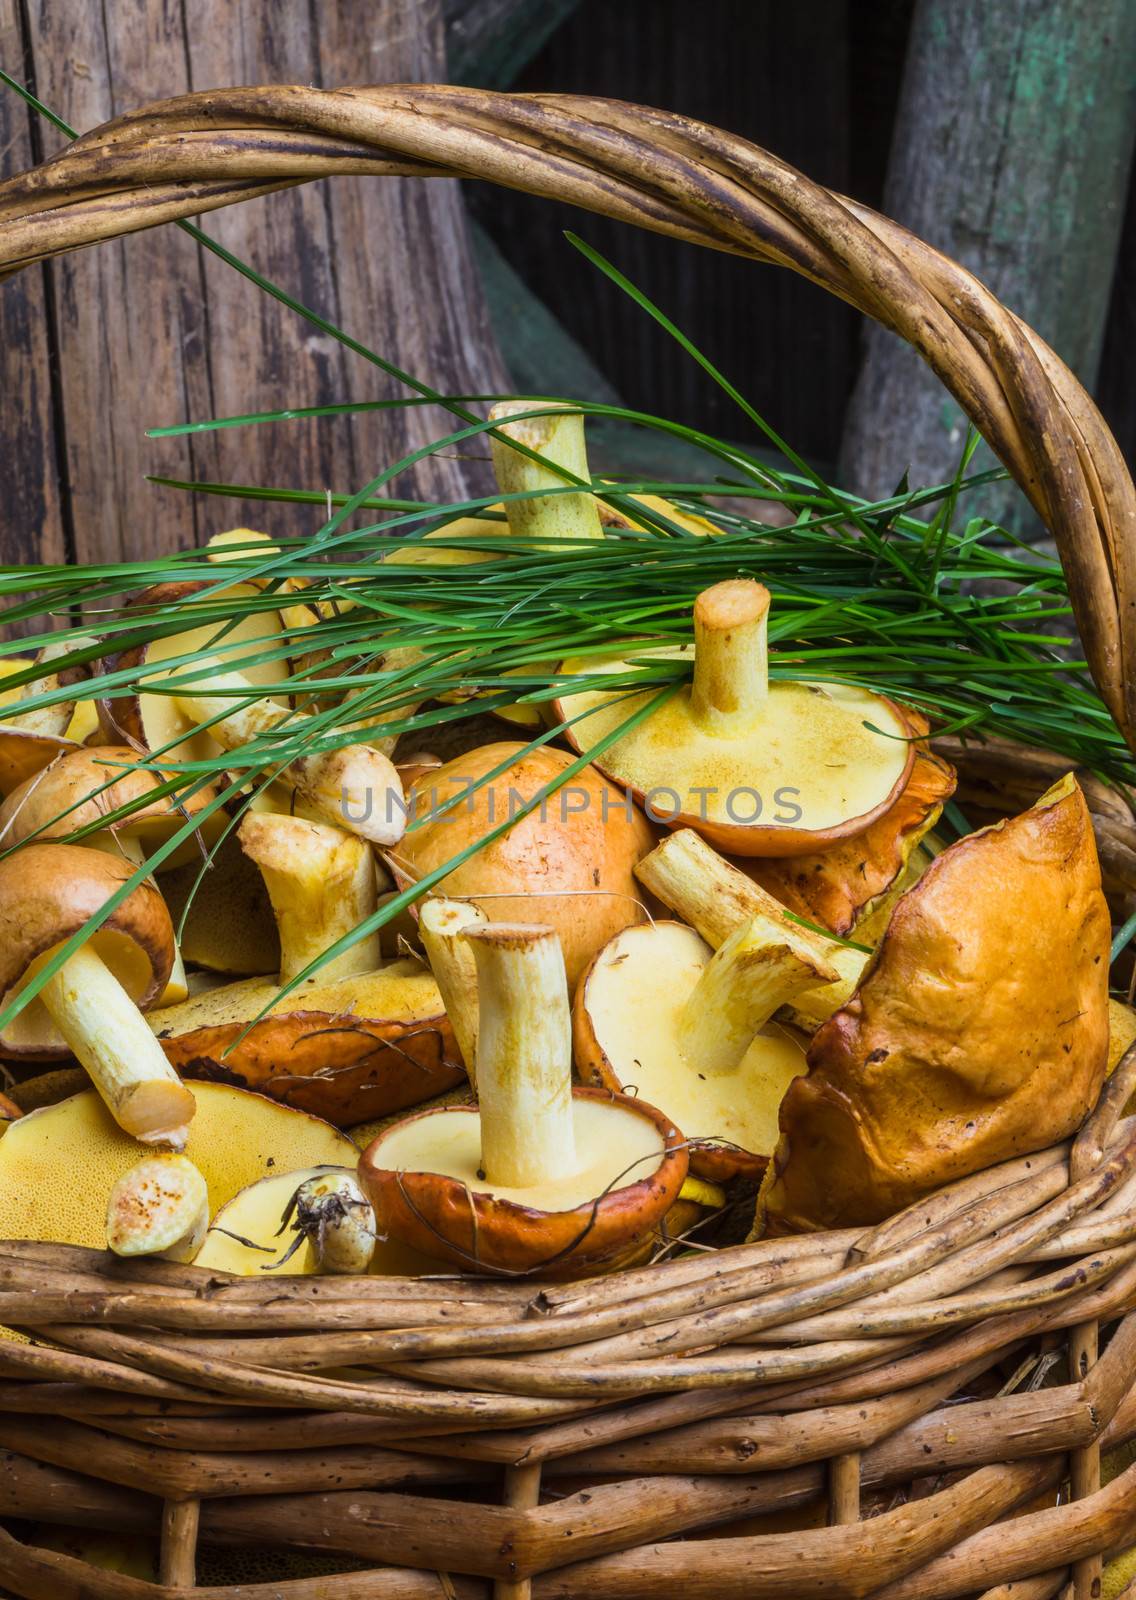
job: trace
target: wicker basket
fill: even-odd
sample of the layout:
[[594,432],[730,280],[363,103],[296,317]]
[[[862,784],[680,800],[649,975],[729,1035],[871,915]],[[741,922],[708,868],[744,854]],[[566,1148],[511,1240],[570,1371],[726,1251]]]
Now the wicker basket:
[[[880,1600],[1026,1600],[1099,1594],[1101,1557],[1136,1540],[1136,1465],[1101,1487],[1100,1456],[1136,1434],[1136,1122],[1120,1115],[1136,1082],[1136,1054],[1122,1064],[1077,1140],[962,1181],[874,1230],[775,1240],[555,1289],[467,1280],[228,1280],[192,1268],[112,1262],[99,1253],[44,1245],[0,1244],[0,1320],[49,1342],[0,1346],[0,1513],[13,1518],[161,1535],[160,1587],[0,1534],[0,1583],[27,1600],[143,1600],[183,1594],[281,1600],[522,1600],[629,1600],[680,1593],[689,1600],[878,1596]],[[745,141],[665,113],[611,102],[399,86],[326,92],[300,87],[216,91],[167,101],[98,129],[37,170],[0,185],[0,270],[331,173],[388,173],[482,177],[800,272],[908,339],[924,356],[1010,469],[1058,541],[1096,683],[1130,744],[1136,736],[1136,494],[1116,445],[1088,397],[1051,350],[967,272],[885,219],[823,189]],[[1030,803],[1064,762],[995,743],[950,753],[962,766],[962,796],[990,815]],[[203,1544],[314,1548],[340,1556],[338,1575],[194,1589],[197,1540]],[[1122,799],[1085,775],[1114,911],[1130,910],[1136,887],[1136,828]]]

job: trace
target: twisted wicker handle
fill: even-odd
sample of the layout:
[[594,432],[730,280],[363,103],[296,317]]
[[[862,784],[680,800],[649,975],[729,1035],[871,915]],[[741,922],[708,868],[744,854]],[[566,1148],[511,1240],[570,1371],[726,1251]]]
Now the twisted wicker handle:
[[1093,676],[1130,746],[1136,749],[1136,491],[1115,441],[1084,388],[1048,346],[966,270],[887,219],[820,186],[747,141],[664,111],[579,96],[515,96],[444,86],[389,86],[325,91],[299,86],[214,90],[163,101],[96,129],[38,168],[0,184],[0,274],[82,246],[334,173],[475,177],[576,205],[695,243],[792,268],[903,337],[923,356],[1013,475],[1056,540]]

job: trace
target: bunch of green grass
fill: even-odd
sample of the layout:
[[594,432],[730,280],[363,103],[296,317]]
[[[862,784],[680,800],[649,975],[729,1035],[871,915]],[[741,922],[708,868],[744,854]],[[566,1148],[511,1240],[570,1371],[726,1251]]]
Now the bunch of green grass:
[[[1002,473],[967,474],[976,441],[969,439],[952,481],[867,501],[830,485],[792,450],[699,350],[607,261],[571,235],[570,241],[650,315],[729,395],[762,444],[753,448],[626,407],[571,403],[585,415],[661,433],[705,461],[704,474],[679,482],[594,480],[584,485],[641,526],[609,528],[603,541],[536,543],[509,534],[497,495],[442,505],[392,498],[390,485],[433,452],[473,446],[493,429],[477,408],[498,396],[442,396],[268,282],[189,223],[179,226],[280,302],[413,391],[405,400],[304,407],[154,428],[156,436],[326,418],[400,404],[443,407],[456,424],[436,440],[393,463],[355,493],[159,480],[183,491],[328,508],[316,533],[215,566],[196,551],[91,567],[0,567],[0,599],[8,621],[42,625],[26,644],[58,640],[60,619],[71,618],[71,637],[99,633],[102,645],[76,649],[71,661],[102,660],[99,696],[209,689],[202,653],[242,672],[269,661],[283,666],[297,712],[239,752],[189,761],[167,748],[139,758],[171,793],[216,786],[204,814],[227,806],[229,832],[251,800],[297,755],[396,733],[414,734],[421,748],[438,725],[516,701],[538,704],[602,681],[583,667],[568,675],[549,663],[622,655],[628,666],[602,678],[604,688],[627,696],[627,716],[594,755],[674,693],[690,666],[645,657],[646,647],[690,642],[693,599],[708,585],[736,575],[759,577],[773,592],[771,676],[860,685],[921,709],[938,731],[1006,737],[1056,750],[1117,785],[1133,782],[1133,762],[1078,653],[1068,591],[1060,568],[963,509],[971,491]],[[116,666],[114,655],[206,623],[216,625],[208,650],[165,659],[174,676],[150,687],[145,668]],[[234,624],[252,611],[275,612],[288,579],[299,579],[318,622],[248,643],[232,638]],[[431,549],[446,548],[445,525],[460,515],[480,517],[485,533],[460,545],[487,558],[464,565],[399,565],[383,558],[431,535]],[[57,954],[0,1019],[14,1015],[132,888],[191,836],[198,824],[187,822]],[[473,846],[392,900],[293,981],[295,985],[348,945],[392,918],[464,860]],[[190,620],[172,608],[125,603],[141,589],[173,578],[201,583]],[[655,494],[711,520],[717,533],[703,538],[663,512],[645,513],[631,496]],[[552,785],[489,835],[500,834],[547,798]],[[0,692],[35,680],[30,666],[0,680]],[[413,649],[413,664],[387,664],[390,650]],[[566,731],[560,723],[529,741],[531,750]],[[260,590],[237,598],[224,591],[252,578]],[[62,690],[29,699],[29,708],[74,695]],[[565,494],[582,483],[556,468]],[[566,783],[587,763],[580,757],[558,779]],[[762,516],[769,504],[781,509],[773,525]],[[769,445],[786,466],[769,465]],[[296,664],[311,651],[320,663]]]

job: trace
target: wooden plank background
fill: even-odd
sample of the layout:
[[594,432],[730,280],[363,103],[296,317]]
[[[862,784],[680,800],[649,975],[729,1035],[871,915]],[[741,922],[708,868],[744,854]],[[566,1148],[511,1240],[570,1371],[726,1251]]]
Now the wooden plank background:
[[[285,310],[171,226],[85,251],[12,279],[0,294],[0,462],[17,495],[5,497],[0,558],[112,560],[191,544],[216,529],[265,517],[240,501],[193,497],[149,485],[150,474],[352,491],[409,450],[445,431],[445,415],[431,409],[250,429],[158,442],[143,437],[146,425],[353,398],[386,398],[400,391],[392,380]],[[154,98],[214,86],[267,81],[338,83],[444,77],[444,39],[439,0],[384,0],[379,29],[372,9],[346,0],[323,0],[318,9],[272,0],[245,7],[226,0],[122,0],[105,7],[26,0],[23,32],[16,0],[0,0],[4,62],[21,62],[42,99],[81,131]],[[217,213],[204,224],[219,241],[404,369],[449,392],[497,391],[507,384],[470,263],[466,223],[457,185],[433,181],[344,179],[299,189]],[[19,170],[33,159],[33,137],[50,154],[65,141],[7,93],[0,95],[3,172]],[[457,497],[471,478],[464,464],[447,458],[399,478],[394,494]],[[272,525],[299,532],[317,525],[314,512],[272,509]],[[53,410],[66,420],[65,434],[51,426]]]

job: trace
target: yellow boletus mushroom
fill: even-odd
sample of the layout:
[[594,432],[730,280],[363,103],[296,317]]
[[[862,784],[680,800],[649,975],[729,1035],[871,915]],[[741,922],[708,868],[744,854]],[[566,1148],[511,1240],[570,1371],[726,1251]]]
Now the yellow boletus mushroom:
[[[769,679],[767,640],[770,596],[764,586],[746,578],[721,582],[699,595],[694,608],[693,679],[595,757],[595,766],[642,801],[652,820],[694,828],[725,851],[741,855],[804,855],[860,833],[891,808],[907,782],[914,757],[911,726],[900,708],[877,694],[847,685]],[[655,689],[633,694],[592,689],[563,695],[553,703],[557,718],[568,722],[567,738],[581,753],[592,750],[659,692]]]
[[577,989],[573,1019],[576,1064],[583,1079],[639,1095],[673,1117],[691,1143],[691,1168],[698,1175],[716,1181],[762,1172],[778,1138],[778,1108],[793,1078],[806,1070],[805,1037],[772,1018],[805,989],[837,981],[838,973],[776,906],[741,923],[715,951],[691,928],[672,921],[624,929],[596,956]]
[[[0,1238],[69,1243],[102,1249],[106,1244],[106,1224],[112,1188],[139,1164],[139,1144],[119,1128],[97,1095],[91,1089],[20,1117],[0,1140]],[[272,1173],[283,1177],[323,1166],[352,1167],[359,1153],[351,1140],[322,1120],[228,1085],[202,1083],[194,1086],[197,1108],[184,1154],[206,1181],[209,1215],[214,1215],[245,1188]]]
[[563,776],[572,759],[565,751],[506,742],[484,746],[422,775],[408,796],[415,825],[386,858],[400,885],[419,880],[485,838],[510,817],[518,818],[507,832],[478,849],[445,876],[438,887],[446,896],[474,901],[491,921],[536,919],[555,929],[561,940],[570,984],[574,986],[588,961],[618,930],[643,919],[644,913],[631,869],[653,844],[651,828],[629,799],[592,768],[585,768],[523,818],[518,810]]
[[378,906],[375,859],[368,843],[353,834],[321,823],[270,814],[247,815],[240,827],[240,844],[264,874],[279,932],[281,977],[254,978],[214,987],[152,1014],[151,1023],[169,1060],[187,1077],[233,1082],[349,1126],[422,1102],[460,1082],[464,1072],[438,987],[422,961],[413,958],[381,959],[377,934],[366,935],[283,996],[279,991],[342,937],[370,917]]
[[868,961],[869,952],[827,937],[822,930],[808,928],[747,874],[723,858],[694,830],[682,829],[668,835],[635,867],[635,876],[647,890],[697,932],[714,951],[755,916],[780,918],[788,932],[811,950],[818,964],[834,970],[836,977],[799,990],[786,1004],[784,1018],[810,1033],[849,999]]
[[764,1194],[765,1214],[773,1231],[871,1225],[959,1177],[1050,1145],[1078,1129],[1098,1096],[1106,1071],[1109,1042],[1108,978],[1110,931],[1090,813],[1071,773],[1024,813],[960,840],[942,852],[896,906],[876,955],[852,998],[819,1029],[809,1050],[809,1072],[791,1085],[780,1112],[781,1137]]
[[537,925],[487,924],[467,931],[477,965],[480,999],[477,1054],[478,1108],[457,1107],[420,1113],[393,1125],[366,1147],[359,1165],[360,1182],[372,1201],[380,1234],[468,1271],[555,1278],[610,1269],[643,1247],[679,1195],[689,1164],[681,1135],[666,1115],[643,1102],[599,1088],[572,1088],[570,1019],[563,957],[554,931]]
[[[170,975],[175,945],[169,914],[155,887],[143,882],[121,901],[89,939],[64,962],[0,1034],[0,1052],[10,1056],[53,1057],[74,1053],[121,1127],[140,1142],[182,1147],[194,1112],[194,1097],[168,1063],[141,1013],[162,995]],[[26,983],[133,876],[133,867],[103,852],[72,844],[29,844],[0,862],[0,901],[6,909],[5,929],[0,938],[0,1006],[9,1006]]]

